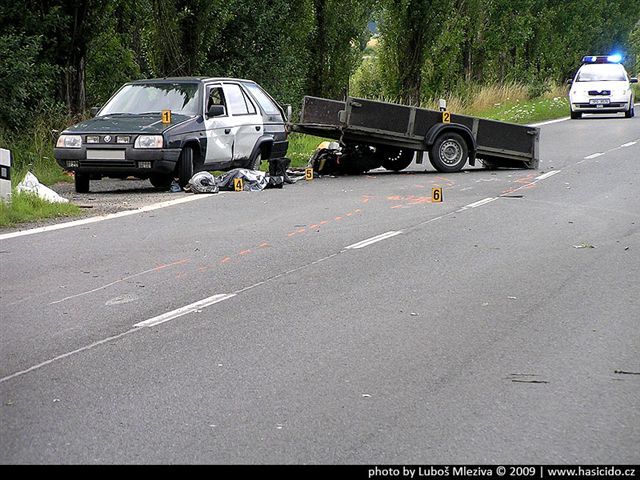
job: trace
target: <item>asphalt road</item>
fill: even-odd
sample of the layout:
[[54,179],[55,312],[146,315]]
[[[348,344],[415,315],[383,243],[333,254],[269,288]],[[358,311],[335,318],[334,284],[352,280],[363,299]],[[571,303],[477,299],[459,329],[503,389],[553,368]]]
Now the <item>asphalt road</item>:
[[[262,192],[193,196],[186,203],[62,229],[0,239],[0,349],[0,463],[391,464],[640,463],[640,205],[640,120],[616,117],[566,121],[542,126],[540,170],[469,170],[444,176],[416,165],[407,173],[377,172],[357,177],[327,178]],[[444,203],[430,202],[432,186],[444,187]]]

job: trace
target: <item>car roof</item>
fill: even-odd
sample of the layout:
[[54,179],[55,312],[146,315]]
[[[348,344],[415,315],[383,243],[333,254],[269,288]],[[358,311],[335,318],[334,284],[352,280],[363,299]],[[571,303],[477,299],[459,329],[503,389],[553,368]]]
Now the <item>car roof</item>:
[[205,83],[217,81],[231,81],[245,83],[257,83],[253,81],[246,79],[223,77],[190,76],[192,77],[169,77],[146,79],[142,79],[129,82],[129,83],[134,84],[157,83],[164,83],[168,82],[177,83]]

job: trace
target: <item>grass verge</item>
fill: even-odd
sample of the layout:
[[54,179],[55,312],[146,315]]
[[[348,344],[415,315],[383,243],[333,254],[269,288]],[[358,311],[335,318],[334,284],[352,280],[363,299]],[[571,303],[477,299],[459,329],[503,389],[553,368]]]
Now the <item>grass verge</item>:
[[31,193],[19,192],[14,191],[10,202],[0,201],[0,227],[7,227],[22,223],[34,221],[49,218],[54,218],[78,216],[82,211],[79,207],[70,203],[54,203],[48,202]]

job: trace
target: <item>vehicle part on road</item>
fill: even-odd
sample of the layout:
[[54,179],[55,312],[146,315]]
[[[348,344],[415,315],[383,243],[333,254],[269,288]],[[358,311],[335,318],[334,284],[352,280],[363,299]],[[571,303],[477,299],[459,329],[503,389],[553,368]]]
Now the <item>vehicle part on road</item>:
[[376,155],[381,160],[383,168],[393,171],[400,171],[405,169],[412,163],[415,153],[415,152],[411,150],[395,148],[384,146],[380,146],[376,148]]
[[295,182],[289,177],[287,170],[291,162],[291,160],[287,158],[269,159],[269,171],[270,183],[274,186],[281,188],[283,183],[292,184]]
[[429,156],[430,162],[437,171],[445,173],[449,173],[458,171],[466,164],[469,150],[466,141],[457,133],[448,131],[441,134],[436,140],[430,149]]
[[[384,159],[376,158],[378,164],[363,154],[367,150],[361,150],[360,155],[347,155],[346,146],[361,145],[376,149],[415,152],[419,155],[416,163],[421,163],[423,152],[433,152],[437,158],[432,162],[439,171],[448,172],[460,170],[468,160],[470,165],[475,165],[476,158],[481,159],[491,157],[490,161],[497,167],[537,169],[539,164],[539,128],[456,114],[447,115],[447,123],[443,122],[443,112],[409,106],[352,97],[342,101],[306,96],[303,101],[300,122],[291,126],[291,131],[338,140],[344,149],[341,156],[331,155],[327,152],[316,152],[309,165],[317,164],[319,174],[328,165],[339,171],[357,173],[381,166],[386,160],[390,160],[386,166],[396,170],[408,161],[409,154],[395,159],[391,156]],[[434,144],[446,133],[458,134],[452,140],[434,149]],[[457,144],[460,137],[464,143]]]
[[189,185],[190,189],[193,193],[218,193],[219,189],[215,177],[211,173],[207,172],[199,172],[194,175],[189,181]]

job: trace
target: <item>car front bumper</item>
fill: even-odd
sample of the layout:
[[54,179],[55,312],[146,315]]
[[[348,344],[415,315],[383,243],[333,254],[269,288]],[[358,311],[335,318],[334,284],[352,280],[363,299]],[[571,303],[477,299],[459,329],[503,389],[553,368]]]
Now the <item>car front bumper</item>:
[[174,171],[180,155],[181,149],[136,149],[129,145],[123,146],[118,145],[110,146],[101,145],[96,147],[84,145],[80,148],[75,149],[69,148],[54,148],[54,155],[58,164],[65,170],[101,176],[112,176],[116,177],[129,176],[147,177],[152,174],[170,174]]
[[585,98],[586,99],[580,98],[571,101],[571,110],[574,112],[589,113],[609,113],[624,112],[629,109],[630,99],[628,98],[610,98],[609,103],[603,104],[595,105],[590,102],[591,99]]

